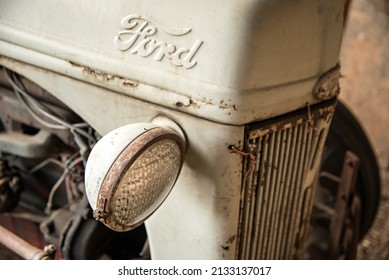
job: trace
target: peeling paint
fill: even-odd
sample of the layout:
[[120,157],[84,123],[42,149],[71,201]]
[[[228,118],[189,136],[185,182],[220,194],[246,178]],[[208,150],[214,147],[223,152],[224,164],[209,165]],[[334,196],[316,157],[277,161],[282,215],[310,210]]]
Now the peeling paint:
[[177,107],[180,108],[185,107],[189,107],[191,106],[196,108],[200,108],[200,105],[192,98],[190,98],[189,97],[188,102],[184,103],[180,101],[179,101],[173,104]]
[[136,87],[138,86],[138,82],[124,78],[124,77],[107,73],[106,73],[102,71],[93,69],[87,66],[82,65],[69,61],[70,64],[75,67],[82,69],[84,76],[90,79],[103,83],[112,82],[116,81],[120,85],[124,87]]
[[226,244],[232,244],[235,240],[236,238],[236,234],[232,236],[226,241]]
[[226,251],[228,251],[230,249],[230,245],[233,244],[236,239],[237,235],[235,235],[237,234],[233,235],[224,243],[226,244],[221,245],[221,248]]
[[206,105],[214,105],[213,103],[213,99],[208,97],[204,97],[201,99],[202,100],[200,101]]
[[223,100],[221,100],[220,103],[219,108],[225,110],[223,109],[228,109],[229,107],[227,103]]
[[224,250],[228,251],[230,246],[222,245],[221,244],[221,248]]

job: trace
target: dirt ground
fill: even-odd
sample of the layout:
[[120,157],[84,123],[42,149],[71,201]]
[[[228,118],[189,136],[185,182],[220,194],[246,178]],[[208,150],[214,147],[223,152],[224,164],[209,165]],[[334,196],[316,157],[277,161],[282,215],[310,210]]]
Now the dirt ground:
[[357,115],[369,137],[379,161],[382,184],[382,194],[380,206],[374,224],[359,246],[358,259],[389,259],[389,221],[388,217],[389,211],[389,133],[388,129],[389,111],[389,8],[389,0],[352,0],[351,8],[348,19],[341,52],[341,72],[343,77],[341,81],[341,99],[352,108],[353,113]]

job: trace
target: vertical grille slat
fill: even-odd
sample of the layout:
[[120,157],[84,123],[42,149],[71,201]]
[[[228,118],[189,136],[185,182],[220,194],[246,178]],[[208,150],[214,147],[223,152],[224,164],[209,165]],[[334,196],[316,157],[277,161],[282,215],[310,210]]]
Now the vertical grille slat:
[[[275,145],[274,162],[272,168],[273,168],[272,172],[273,172],[271,187],[273,191],[272,192],[272,213],[270,217],[270,223],[269,232],[274,232],[275,225],[276,223],[276,219],[278,211],[279,189],[275,186],[279,185],[280,175],[281,174],[279,169],[280,167],[280,163],[282,160],[280,156],[282,136],[282,132],[281,134],[276,134],[275,141]],[[275,237],[272,233],[269,236],[269,242],[268,246],[269,256],[273,258],[272,256],[274,251]]]
[[271,204],[271,192],[272,194],[271,186],[272,166],[273,162],[274,146],[274,135],[270,134],[266,142],[268,149],[267,161],[265,161],[265,183],[263,187],[263,197],[262,204],[260,200],[259,202],[261,207],[262,216],[261,214],[261,226],[262,224],[261,230],[263,238],[262,239],[262,254],[266,254],[268,243],[267,243],[269,235],[266,232],[269,226],[271,211],[272,211]]
[[298,130],[294,127],[291,132],[292,132],[292,140],[290,150],[290,154],[289,161],[287,164],[286,182],[283,190],[284,192],[284,196],[281,210],[281,214],[279,218],[282,225],[279,233],[280,235],[280,245],[277,252],[279,256],[285,255],[285,247],[287,236],[288,231],[289,233],[289,215],[291,199],[290,199],[292,192],[293,177],[293,173],[294,167],[296,163],[296,147],[298,140]]
[[282,196],[283,192],[281,191],[283,184],[284,186],[285,178],[286,162],[288,161],[286,156],[287,140],[287,131],[281,131],[279,154],[279,159],[277,177],[276,186],[278,186],[276,193],[275,212],[273,220],[273,227],[271,230],[274,234],[272,235],[273,237],[270,250],[271,254],[269,257],[272,259],[276,258],[276,253],[277,245],[279,242],[280,237],[277,233],[279,228],[279,222],[278,218],[280,214],[282,202]]
[[[253,240],[251,244],[249,249],[251,254],[246,258],[248,259],[253,258],[253,254],[255,256],[257,253],[257,248],[254,244],[258,244],[258,238],[259,234],[258,234],[260,227],[260,209],[256,209],[258,208],[258,203],[256,203],[256,208],[253,223],[254,223],[254,227],[252,237]],[[264,152],[262,149],[263,144],[262,143],[263,139],[259,137],[257,144],[258,147],[260,147],[256,155],[256,158],[261,158],[263,161],[263,157],[258,156],[260,155]],[[263,184],[263,182],[261,182],[258,186],[257,196],[256,200],[261,202],[262,198],[262,191],[261,193],[262,188],[261,184]],[[258,171],[258,175],[264,173],[263,166],[264,166],[263,162],[257,165],[262,167],[261,168],[259,173]]]
[[[267,145],[268,136],[265,136],[261,142],[262,149],[262,153],[257,155],[261,155],[261,160],[260,162],[261,166],[258,179],[259,179],[259,187],[257,199],[257,207],[256,224],[258,224],[258,237],[263,236],[263,232],[265,225],[264,221],[265,213],[262,212],[266,209],[267,202],[266,197],[266,191],[265,187],[266,181],[265,179],[266,175],[266,159],[268,155],[268,149]],[[258,239],[257,244],[252,244],[250,245],[258,251],[258,245],[263,239]]]
[[[256,192],[256,187],[252,188],[243,188],[242,198],[243,196],[246,203],[241,208],[242,213],[246,213],[241,221],[242,224],[241,227],[244,232],[250,232],[251,230],[252,223],[251,222],[250,211],[252,204],[251,202],[253,201],[252,196],[252,191]],[[256,176],[253,176],[258,173],[256,172],[250,172],[250,168],[252,168],[252,164],[250,161],[246,161],[245,164],[244,169],[246,170],[244,178],[244,182],[250,182],[254,187],[256,184]],[[251,235],[243,239],[242,238],[243,242],[242,248],[244,248],[243,252],[247,255],[242,256],[243,259],[247,259],[248,249],[251,242]],[[257,169],[260,166],[256,166]]]
[[[304,187],[303,182],[303,178],[305,167],[306,158],[307,142],[308,137],[309,139],[310,130],[306,130],[307,125],[305,124],[299,127],[300,131],[302,131],[302,137],[300,145],[299,158],[299,167],[297,171],[296,177],[296,181],[294,186],[293,203],[292,211],[291,215],[293,218],[290,225],[290,231],[288,237],[288,244],[294,243],[296,231],[299,227],[295,225],[300,225],[300,221],[301,215],[299,215],[301,207],[302,198],[302,194]],[[291,251],[292,247],[288,247],[287,255],[294,255],[294,251]]]
[[[291,168],[289,163],[290,159],[293,155],[292,143],[292,129],[288,128],[284,133],[286,134],[285,151],[286,156],[283,163],[284,168],[283,169],[282,178],[281,182],[279,186],[281,195],[279,196],[281,197],[279,213],[277,221],[277,226],[278,224],[277,230],[275,233],[277,236],[277,242],[274,254],[276,259],[279,259],[281,248],[282,241],[283,237],[282,233],[283,233],[284,224],[282,221],[284,220],[285,214],[284,215],[286,201],[287,191],[285,190],[289,184],[287,179],[291,177],[290,176],[289,172]],[[279,218],[282,217],[282,219]]]
[[301,258],[303,254],[303,243],[309,228],[309,221],[313,200],[314,188],[313,183],[317,170],[320,153],[322,149],[334,108],[333,102],[329,102],[308,110],[304,110],[273,120],[248,126],[246,133],[246,140],[245,147],[255,155],[255,169],[252,165],[254,162],[247,156],[244,161],[240,213],[238,231],[237,259],[286,259]]

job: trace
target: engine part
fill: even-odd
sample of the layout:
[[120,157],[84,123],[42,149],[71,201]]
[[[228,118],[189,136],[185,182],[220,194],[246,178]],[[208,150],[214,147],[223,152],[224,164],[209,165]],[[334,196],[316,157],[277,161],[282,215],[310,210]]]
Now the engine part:
[[32,260],[47,260],[52,259],[55,253],[55,248],[52,244],[47,246],[42,250],[33,246],[6,229],[0,225],[0,242],[8,248],[20,256],[25,259]]
[[[2,221],[17,234],[7,241],[23,243],[18,250],[34,250],[47,243],[54,244],[58,250],[57,257],[65,259],[98,259],[104,254],[109,258],[119,259],[138,258],[146,239],[146,232],[143,224],[136,230],[129,233],[116,233],[94,219],[84,192],[84,164],[91,148],[97,140],[94,131],[64,105],[37,86],[20,76],[10,71],[1,71],[0,80],[6,87],[0,87],[0,150],[4,156],[0,162],[0,211],[9,211]],[[26,228],[37,233],[41,232],[43,238],[24,232]],[[23,225],[12,227],[18,223],[23,221]],[[24,253],[24,257],[31,258],[31,256]],[[22,191],[22,183],[27,187]],[[163,118],[158,121],[166,122]]]
[[37,158],[41,157],[46,156],[48,151],[51,150],[47,148],[50,146],[52,138],[52,134],[44,130],[40,130],[37,134],[33,135],[29,135],[21,133],[9,132],[0,132],[0,152],[11,153],[22,157],[29,158]]
[[11,211],[16,206],[19,201],[22,188],[19,176],[12,173],[8,168],[5,161],[0,158],[0,212],[4,212]]

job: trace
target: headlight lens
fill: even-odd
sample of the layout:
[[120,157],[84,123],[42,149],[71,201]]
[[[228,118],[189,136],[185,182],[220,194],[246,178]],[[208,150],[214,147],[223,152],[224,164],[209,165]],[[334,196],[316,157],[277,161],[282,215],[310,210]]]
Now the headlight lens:
[[173,185],[180,169],[181,163],[181,159],[179,146],[175,142],[168,140],[163,140],[154,144],[145,150],[134,162],[129,169],[123,176],[119,183],[113,199],[113,207],[114,219],[121,225],[136,224],[146,219],[162,202],[165,199]]

